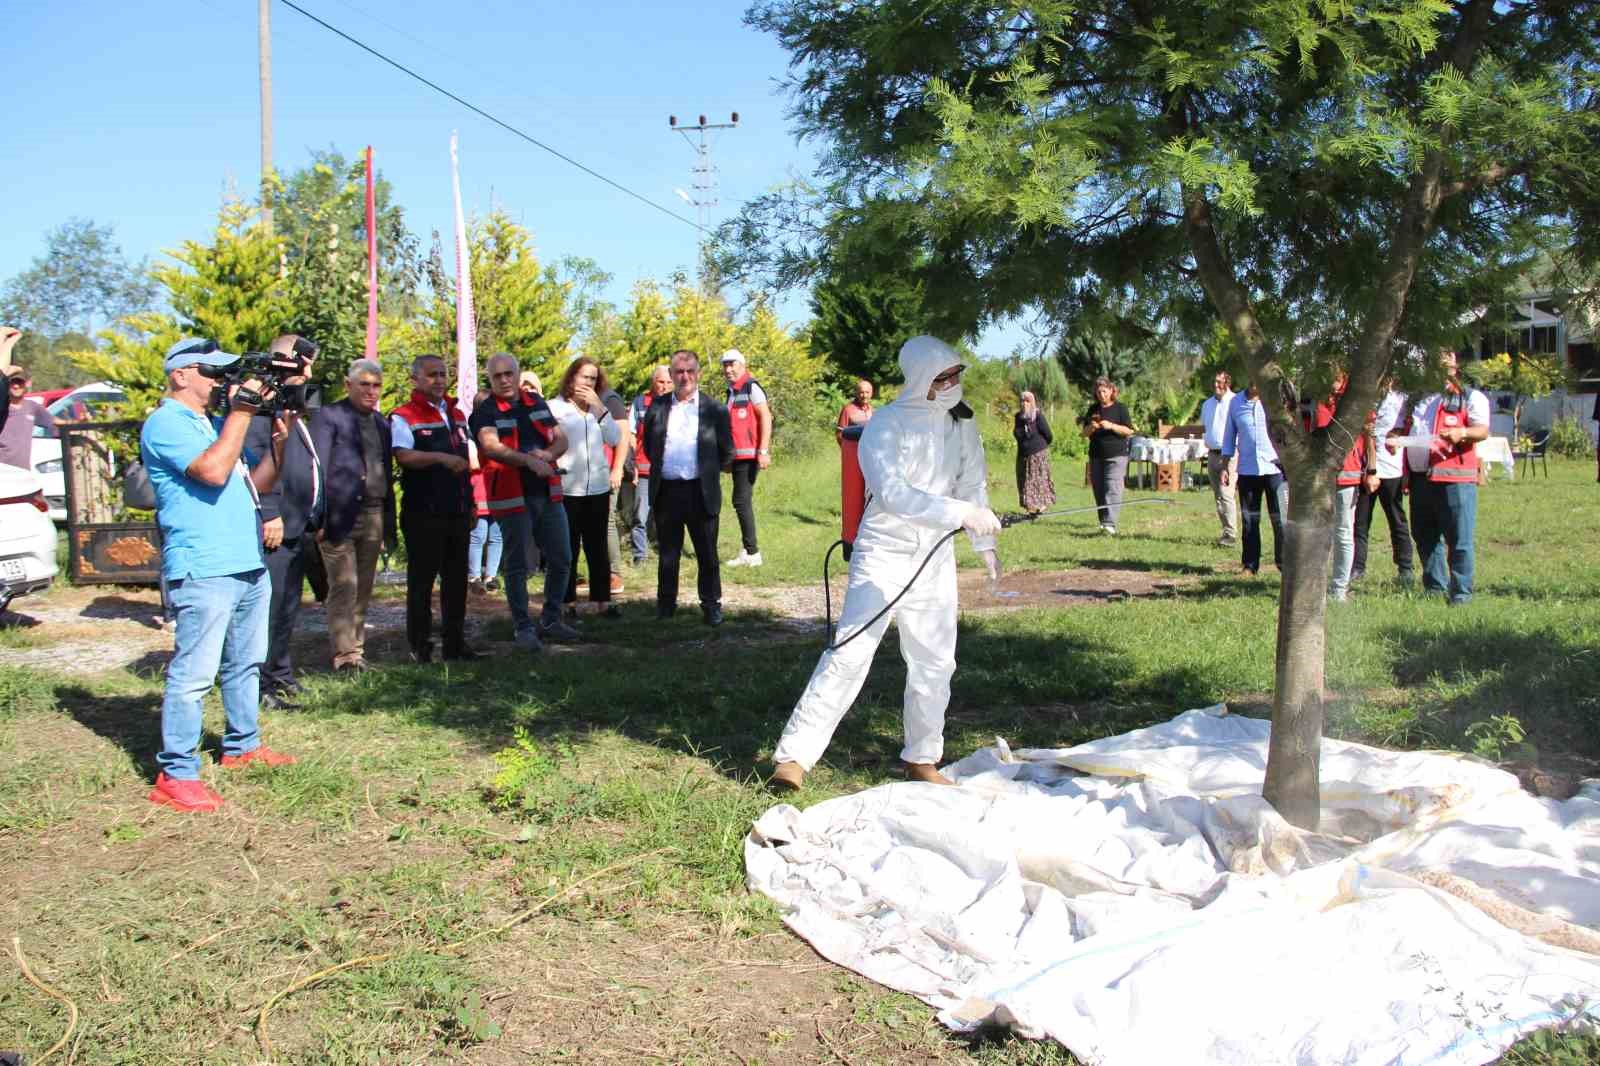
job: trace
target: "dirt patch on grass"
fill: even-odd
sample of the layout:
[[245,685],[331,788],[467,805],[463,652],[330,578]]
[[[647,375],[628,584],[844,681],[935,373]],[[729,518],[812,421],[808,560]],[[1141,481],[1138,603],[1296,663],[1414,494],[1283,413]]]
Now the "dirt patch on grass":
[[[59,586],[43,596],[19,599],[0,621],[18,632],[17,645],[7,650],[9,663],[85,677],[121,668],[152,674],[163,670],[173,650],[172,628],[163,622],[157,589]],[[1063,571],[1017,571],[1004,574],[996,591],[979,571],[963,570],[957,575],[963,611],[990,612],[1045,607],[1103,606],[1137,598],[1170,596],[1197,579],[1166,577],[1139,570],[1086,568]],[[822,628],[826,601],[820,584],[767,587],[724,586],[724,605],[731,617],[743,612],[764,614],[782,632],[810,634]],[[368,610],[367,658],[376,663],[404,661],[407,652],[403,589],[380,586]],[[519,654],[510,640],[503,592],[470,594],[468,601],[467,636],[471,645],[495,654]],[[329,667],[330,643],[324,607],[307,595],[295,633],[294,652],[296,668],[321,670]],[[647,569],[625,571],[626,589],[614,599],[632,617],[648,616],[654,607],[654,573]],[[842,574],[833,583],[833,608],[836,618],[847,586]],[[580,622],[586,625],[607,625],[593,618],[594,604],[580,602]],[[551,646],[556,654],[601,650],[603,645]],[[740,626],[735,616],[723,632],[737,637]],[[535,606],[538,602],[538,585],[530,585]],[[691,602],[679,613],[695,613]]]

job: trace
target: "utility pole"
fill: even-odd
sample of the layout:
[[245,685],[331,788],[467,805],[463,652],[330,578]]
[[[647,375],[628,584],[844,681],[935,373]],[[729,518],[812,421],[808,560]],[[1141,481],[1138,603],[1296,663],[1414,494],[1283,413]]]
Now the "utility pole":
[[[695,125],[679,125],[676,115],[669,116],[669,127],[682,135],[696,153],[696,160],[692,168],[694,192],[692,196],[680,188],[675,190],[678,196],[697,209],[697,219],[702,231],[708,228],[712,209],[718,205],[716,168],[711,158],[711,131],[737,128],[739,120],[738,112],[733,112],[728,123],[708,123],[705,115],[699,115]],[[690,134],[698,134],[697,139]]]
[[268,182],[273,172],[270,6],[272,0],[258,0],[259,75],[260,81],[260,131],[261,153],[260,172],[261,222],[269,236],[273,231],[273,217],[271,192]]

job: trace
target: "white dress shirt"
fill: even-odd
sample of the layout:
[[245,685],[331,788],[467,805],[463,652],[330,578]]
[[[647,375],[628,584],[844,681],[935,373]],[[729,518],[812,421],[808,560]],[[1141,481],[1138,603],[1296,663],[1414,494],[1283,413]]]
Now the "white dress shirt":
[[1383,398],[1376,409],[1374,427],[1374,436],[1377,443],[1376,454],[1377,475],[1384,480],[1402,477],[1402,459],[1398,451],[1392,451],[1383,444],[1385,436],[1404,420],[1407,409],[1407,396],[1403,393],[1391,390]]
[[697,389],[687,400],[679,400],[674,393],[668,413],[667,429],[663,452],[661,477],[670,480],[692,480],[698,477],[698,409],[699,393]]
[[1203,402],[1201,416],[1204,427],[1204,443],[1208,450],[1221,450],[1229,410],[1235,393],[1231,389],[1224,392],[1220,398],[1214,394]]

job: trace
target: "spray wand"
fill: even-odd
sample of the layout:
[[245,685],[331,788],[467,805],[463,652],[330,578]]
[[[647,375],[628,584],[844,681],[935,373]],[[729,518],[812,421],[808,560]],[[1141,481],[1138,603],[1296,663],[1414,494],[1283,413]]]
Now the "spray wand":
[[[835,541],[824,555],[824,584],[825,608],[829,639],[826,650],[838,650],[860,635],[885,616],[905,596],[940,549],[961,531],[959,527],[946,533],[935,543],[906,584],[885,606],[854,632],[841,640],[836,639],[835,628],[832,615],[829,567],[834,548],[843,548],[846,561],[850,558],[852,544],[842,539]],[[1009,512],[998,516],[1002,529],[1042,519],[1099,511],[1102,507],[1095,505],[1069,508],[1040,513],[1022,512]],[[1156,496],[1123,501],[1122,507],[1150,504],[1171,505],[1174,501]]]

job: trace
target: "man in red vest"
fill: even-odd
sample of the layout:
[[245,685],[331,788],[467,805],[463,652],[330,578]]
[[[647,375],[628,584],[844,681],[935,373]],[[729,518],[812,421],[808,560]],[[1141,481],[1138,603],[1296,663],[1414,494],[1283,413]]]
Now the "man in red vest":
[[729,389],[727,404],[733,436],[734,449],[732,502],[739,522],[742,544],[739,554],[725,565],[732,567],[762,565],[753,506],[753,487],[759,471],[769,467],[772,418],[765,391],[749,374],[744,357],[737,349],[730,349],[722,355],[721,364]]
[[[466,571],[470,532],[477,519],[471,492],[467,424],[448,395],[448,370],[441,355],[422,355],[413,360],[411,374],[414,389],[408,402],[395,410],[390,418],[393,459],[399,467],[402,490],[400,522],[407,552],[407,640],[414,661],[430,662],[433,654],[431,597],[436,579],[439,585],[443,658],[450,660],[472,660],[479,656],[465,644]],[[471,390],[474,383],[466,382],[461,387]]]
[[1429,443],[1408,445],[1406,458],[1410,470],[1411,524],[1423,571],[1423,591],[1447,595],[1451,606],[1471,601],[1475,558],[1474,542],[1479,464],[1474,445],[1489,436],[1490,404],[1485,394],[1459,382],[1456,352],[1446,349],[1439,354],[1446,377],[1444,389],[1424,397],[1412,410],[1408,424],[1388,433],[1389,441],[1400,437],[1429,438]]

